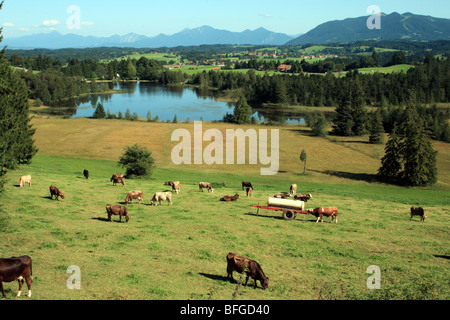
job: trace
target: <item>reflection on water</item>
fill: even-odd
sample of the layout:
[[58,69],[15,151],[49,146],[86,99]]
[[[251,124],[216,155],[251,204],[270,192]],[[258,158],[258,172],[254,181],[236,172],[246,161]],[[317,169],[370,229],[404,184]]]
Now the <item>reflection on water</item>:
[[[93,83],[97,88],[109,93],[104,93],[84,95],[58,104],[60,110],[67,116],[74,117],[92,117],[98,102],[102,103],[106,112],[117,115],[121,112],[123,116],[129,110],[131,114],[137,113],[138,117],[146,119],[149,111],[152,118],[158,117],[159,121],[172,121],[176,114],[178,121],[195,120],[203,120],[207,121],[222,120],[227,113],[232,115],[234,107],[233,103],[217,101],[218,92],[207,88],[174,86],[162,86],[157,84],[145,82],[138,82],[116,83],[110,82],[106,83]],[[257,121],[262,123],[279,124],[287,123],[292,124],[304,123],[305,114],[291,113],[273,107],[267,108],[253,107],[254,116]],[[120,93],[110,93],[114,90]]]
[[120,93],[110,94],[95,94],[87,95],[74,99],[74,103],[77,107],[73,117],[92,117],[96,106],[100,101],[103,105],[105,110],[117,115],[120,111],[124,115],[128,108],[131,114],[135,113],[142,118],[147,118],[147,113],[150,111],[152,118],[158,117],[160,121],[172,121],[176,114],[178,121],[193,120],[222,120],[223,116],[228,112],[232,112],[228,103],[215,100],[213,91],[191,87],[171,86],[161,86],[156,84],[143,82],[132,82],[128,83],[111,83],[112,87],[111,90],[119,90]]

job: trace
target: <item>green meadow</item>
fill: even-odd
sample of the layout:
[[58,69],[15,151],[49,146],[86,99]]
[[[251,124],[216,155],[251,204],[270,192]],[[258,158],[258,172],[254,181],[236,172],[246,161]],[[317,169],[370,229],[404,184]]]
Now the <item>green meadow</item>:
[[[256,129],[280,129],[280,172],[273,176],[260,176],[259,165],[173,165],[170,152],[176,143],[171,141],[171,133],[178,128],[186,128],[192,132],[192,124],[175,124],[83,119],[56,119],[34,118],[35,138],[39,152],[30,165],[24,165],[8,174],[9,179],[2,194],[0,229],[1,235],[0,252],[2,257],[30,255],[33,260],[32,300],[110,299],[187,300],[304,300],[427,299],[446,300],[450,298],[448,267],[450,237],[449,144],[435,142],[434,146],[438,151],[439,182],[435,186],[423,188],[406,188],[378,183],[375,177],[384,146],[373,146],[363,141],[366,137],[350,138],[317,138],[310,135],[309,128],[297,126],[269,127],[257,125]],[[298,183],[300,193],[311,193],[314,198],[306,203],[306,207],[335,206],[339,207],[338,223],[317,223],[314,216],[299,214],[295,220],[285,222],[278,211],[262,210],[258,216],[251,205],[266,204],[268,198],[278,192],[288,191],[291,183]],[[125,172],[116,164],[124,146],[136,143],[145,144],[152,152],[158,166],[150,179],[126,179],[126,186],[113,186],[109,179],[113,173]],[[225,258],[228,252],[234,252],[257,260],[270,280],[269,289],[253,288],[253,279],[247,288],[227,279]],[[131,218],[128,224],[114,215],[113,222],[107,221],[106,204],[124,204],[126,193],[132,190],[143,190],[144,204],[133,203],[127,205]],[[150,200],[155,192],[167,190],[164,181],[181,180],[181,193],[173,195],[173,205],[150,206]],[[381,289],[370,291],[365,283],[371,274],[366,272],[371,265],[379,266],[381,271]],[[68,266],[79,266],[81,273],[81,289],[67,289]],[[410,221],[409,210],[410,205],[422,205],[428,217],[423,223],[416,216]],[[17,286],[17,282],[4,284],[8,300],[31,299],[24,296],[16,298]],[[218,123],[204,123],[203,130],[214,128],[221,130],[252,127]],[[66,195],[64,200],[50,200],[49,187],[52,183]],[[254,186],[253,196],[247,198],[241,188],[241,180],[250,180]],[[214,193],[198,191],[198,181],[208,181],[214,186]],[[304,147],[308,153],[306,175],[300,174],[303,166],[298,157]],[[18,187],[19,177],[26,174],[32,175],[32,186]],[[220,196],[240,194],[236,202],[220,202]],[[83,177],[84,168],[90,171],[89,180]],[[234,272],[234,279],[239,280],[240,276]]]

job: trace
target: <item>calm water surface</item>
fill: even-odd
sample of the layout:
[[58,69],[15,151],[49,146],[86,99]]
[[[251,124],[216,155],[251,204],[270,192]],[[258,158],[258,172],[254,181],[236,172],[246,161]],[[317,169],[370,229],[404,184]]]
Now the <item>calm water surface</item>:
[[[158,84],[145,82],[130,82],[128,83],[108,83],[109,90],[119,90],[121,93],[105,94],[92,94],[78,98],[74,103],[78,106],[74,111],[73,117],[92,117],[98,102],[103,104],[105,111],[118,115],[120,111],[124,117],[128,108],[131,114],[136,113],[138,117],[146,119],[149,110],[152,118],[158,117],[159,121],[172,121],[176,115],[178,121],[195,120],[202,120],[207,121],[222,120],[227,113],[232,114],[235,106],[231,103],[216,100],[217,92],[212,90],[194,87],[162,86]],[[257,112],[255,110],[254,115],[259,121],[275,117],[274,121],[280,121],[279,114],[264,115],[261,111]],[[303,120],[297,117],[289,119],[282,119],[283,122],[292,123],[298,123]]]
[[102,102],[105,110],[117,115],[120,111],[124,115],[128,108],[132,114],[135,113],[142,118],[146,118],[149,110],[153,119],[157,116],[162,121],[173,120],[176,114],[178,121],[191,120],[221,120],[225,114],[233,112],[233,106],[226,102],[218,101],[214,99],[214,92],[210,90],[203,90],[191,87],[168,87],[146,82],[138,82],[136,83],[119,83],[109,84],[112,89],[121,91],[123,93],[105,94],[93,94],[80,99],[77,104],[79,103],[76,114],[72,117],[92,117],[98,102]]

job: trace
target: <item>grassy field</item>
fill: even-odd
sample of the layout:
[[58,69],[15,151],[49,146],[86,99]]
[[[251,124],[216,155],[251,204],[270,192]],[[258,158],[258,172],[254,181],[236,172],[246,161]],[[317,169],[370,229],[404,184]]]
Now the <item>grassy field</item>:
[[[448,269],[450,224],[449,217],[450,149],[447,144],[435,142],[434,146],[438,151],[439,182],[436,186],[425,188],[404,188],[381,184],[374,179],[384,147],[367,144],[367,137],[349,138],[317,138],[310,136],[309,129],[297,126],[273,127],[261,126],[257,129],[280,129],[280,172],[274,176],[259,176],[259,165],[189,165],[175,166],[170,159],[171,150],[176,143],[170,141],[171,133],[178,128],[194,129],[192,124],[171,124],[84,119],[53,119],[35,118],[32,123],[37,130],[35,137],[39,152],[32,163],[8,174],[9,180],[2,195],[2,208],[0,252],[2,257],[29,254],[33,259],[33,299],[107,299],[212,300],[393,299],[433,299],[446,300],[450,298]],[[281,214],[265,210],[256,217],[256,209],[248,205],[266,204],[267,198],[277,192],[288,191],[290,183],[299,184],[299,192],[314,194],[305,207],[334,206],[339,207],[339,222],[316,224],[313,216],[301,215],[292,221],[281,220]],[[112,185],[109,179],[113,173],[124,171],[116,165],[124,146],[137,143],[145,145],[152,151],[158,166],[150,180],[127,179],[125,187]],[[268,290],[241,286],[226,279],[226,254],[231,251],[258,260],[270,281]],[[144,192],[145,204],[128,204],[131,217],[129,223],[106,220],[105,204],[123,204],[127,191],[140,189]],[[163,183],[168,180],[181,180],[181,194],[174,194],[173,205],[150,206],[149,202],[154,192],[166,190]],[[366,288],[367,269],[372,264],[381,268],[381,290],[370,290]],[[65,284],[70,275],[65,272],[70,265],[79,266],[81,271],[81,290],[69,290]],[[417,217],[410,222],[408,212],[411,205],[425,206],[429,218],[421,223]],[[51,184],[58,186],[65,194],[65,200],[51,200],[48,188]],[[241,180],[251,180],[255,187],[253,197],[246,198],[240,184]],[[298,158],[302,148],[308,152],[307,175],[300,174],[301,164]],[[216,123],[203,123],[203,131],[212,128],[225,129],[250,128]],[[18,178],[26,173],[33,176],[32,187],[18,188]],[[210,181],[215,188],[214,193],[198,192],[198,181]],[[17,283],[5,284],[8,299],[16,299]],[[219,202],[220,197],[237,193],[242,197],[235,203]],[[91,172],[88,181],[82,176],[83,168]]]
[[372,73],[377,72],[384,73],[403,72],[407,72],[410,68],[414,68],[414,66],[405,64],[400,64],[402,65],[396,65],[388,67],[368,68],[361,68],[357,70],[361,73]]

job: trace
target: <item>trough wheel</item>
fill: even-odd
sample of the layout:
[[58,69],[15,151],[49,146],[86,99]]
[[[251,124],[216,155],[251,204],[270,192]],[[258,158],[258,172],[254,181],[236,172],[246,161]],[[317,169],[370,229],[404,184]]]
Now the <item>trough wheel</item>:
[[282,215],[284,220],[291,220],[295,219],[296,214],[293,212],[289,210],[285,210],[284,212],[283,210],[283,215]]

